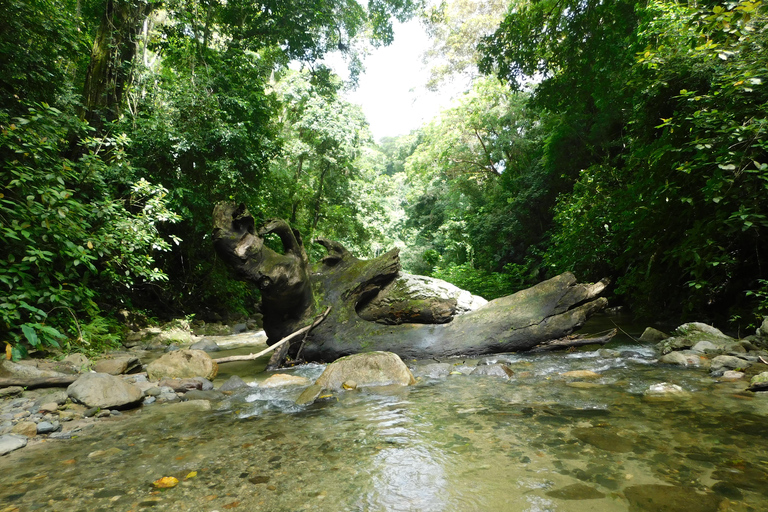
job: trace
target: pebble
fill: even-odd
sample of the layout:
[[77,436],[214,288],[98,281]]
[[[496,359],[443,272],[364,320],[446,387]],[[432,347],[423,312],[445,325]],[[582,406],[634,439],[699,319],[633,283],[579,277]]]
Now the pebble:
[[61,429],[60,423],[56,422],[52,423],[47,421],[43,421],[37,424],[37,434],[49,434],[57,431]]
[[58,404],[55,402],[48,402],[48,403],[41,404],[39,408],[39,412],[45,413],[48,412],[54,412],[58,410]]
[[12,428],[12,432],[16,434],[22,435],[28,437],[33,437],[37,435],[37,424],[33,422],[29,421],[23,421],[18,423]]
[[54,432],[49,435],[49,439],[71,439],[73,435],[73,433],[68,431],[67,432],[61,431],[56,431],[58,432]]

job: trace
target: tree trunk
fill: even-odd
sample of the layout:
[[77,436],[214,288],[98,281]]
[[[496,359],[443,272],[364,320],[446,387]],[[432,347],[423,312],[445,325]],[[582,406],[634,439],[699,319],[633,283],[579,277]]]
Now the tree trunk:
[[117,119],[123,102],[123,95],[131,72],[132,64],[136,51],[136,38],[140,34],[144,21],[150,10],[150,4],[140,0],[107,0],[105,12],[94,40],[84,88],[84,116],[91,125],[99,129],[103,121],[111,121]]
[[[253,219],[243,205],[221,203],[215,207],[213,239],[216,250],[232,267],[241,279],[254,283],[262,292],[265,331],[270,345],[304,325],[326,307],[333,306],[329,316],[308,334],[302,355],[306,360],[331,361],[348,354],[376,350],[389,351],[408,358],[421,358],[526,351],[546,342],[563,338],[582,325],[587,318],[607,305],[606,298],[596,298],[608,283],[578,284],[572,274],[566,273],[515,294],[497,299],[468,312],[463,312],[459,305],[462,296],[454,292],[430,294],[399,285],[415,277],[402,273],[397,248],[367,262],[356,258],[337,242],[321,239],[315,241],[325,247],[327,254],[320,262],[310,266],[299,238],[283,220],[272,220],[256,232]],[[264,246],[261,236],[272,231],[283,239],[285,254],[279,254]],[[438,290],[458,289],[438,280],[419,278],[430,281]],[[295,354],[299,346],[293,345],[288,354]]]

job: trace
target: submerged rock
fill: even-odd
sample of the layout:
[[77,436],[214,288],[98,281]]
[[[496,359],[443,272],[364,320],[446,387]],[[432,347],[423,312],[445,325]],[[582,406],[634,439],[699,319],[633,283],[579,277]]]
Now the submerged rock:
[[297,399],[295,403],[298,405],[307,405],[313,403],[319,397],[323,390],[322,386],[314,384],[305,389]]
[[247,387],[248,385],[242,378],[236,375],[233,375],[226,381],[220,386],[219,391],[233,391],[240,388]]
[[633,451],[633,444],[631,440],[625,437],[621,436],[603,428],[594,427],[592,428],[577,428],[572,431],[572,435],[581,441],[606,451],[624,453]]
[[576,500],[599,499],[604,498],[605,494],[588,485],[580,483],[576,483],[559,489],[547,492],[546,495],[555,498],[563,500]]
[[572,370],[560,374],[561,377],[569,378],[584,379],[593,379],[600,378],[600,374],[593,371],[587,370]]
[[436,378],[447,377],[450,373],[453,368],[451,364],[447,363],[432,363],[416,369],[416,373],[420,376],[432,378]]
[[190,349],[197,350],[202,350],[206,352],[213,352],[221,350],[221,347],[214,341],[210,339],[204,339],[194,343],[190,347]]
[[510,379],[514,374],[513,370],[506,365],[496,363],[498,364],[489,364],[478,366],[470,373],[474,376],[480,375],[483,376],[489,376],[502,378],[506,380]]
[[721,500],[717,496],[709,494],[701,494],[690,488],[656,484],[633,486],[626,488],[624,493],[630,504],[629,512],[717,512]]
[[405,386],[415,384],[415,380],[409,369],[397,355],[389,352],[370,352],[350,355],[339,359],[328,365],[323,373],[317,380],[315,384],[327,389],[341,389],[345,381],[354,380],[358,387],[397,385]]
[[680,386],[666,382],[651,385],[644,393],[645,396],[655,397],[666,396],[686,396],[690,394]]
[[127,406],[139,402],[143,396],[141,389],[115,376],[99,373],[89,373],[83,375],[66,389],[70,398],[89,407],[107,408]]
[[274,374],[261,383],[258,387],[266,388],[270,388],[290,386],[306,386],[312,383],[310,380],[304,377],[285,374]]

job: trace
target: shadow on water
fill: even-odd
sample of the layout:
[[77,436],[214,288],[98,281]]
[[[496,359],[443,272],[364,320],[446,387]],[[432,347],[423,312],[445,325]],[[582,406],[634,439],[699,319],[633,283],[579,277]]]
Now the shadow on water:
[[[476,359],[449,359],[453,374],[433,379],[421,370],[434,361],[408,361],[420,381],[414,386],[341,392],[304,408],[293,403],[301,388],[267,389],[251,386],[210,405],[199,402],[151,406],[100,425],[78,439],[51,442],[17,451],[0,459],[0,501],[6,509],[63,511],[130,510],[408,511],[641,512],[768,511],[768,394],[744,394],[745,383],[717,383],[702,370],[673,368],[656,364],[652,347],[640,345],[628,338],[614,341],[609,352],[586,348],[573,353],[515,354],[506,358],[514,374],[512,380],[462,374],[473,368]],[[654,397],[644,394],[652,384],[676,383],[686,394]],[[247,380],[262,381],[258,362],[236,370]],[[169,475],[181,481],[172,489],[156,490],[151,482]],[[314,365],[290,371],[314,379],[323,367]],[[575,369],[595,372],[588,377],[569,377],[561,374]],[[626,329],[633,337],[643,330],[629,324]]]

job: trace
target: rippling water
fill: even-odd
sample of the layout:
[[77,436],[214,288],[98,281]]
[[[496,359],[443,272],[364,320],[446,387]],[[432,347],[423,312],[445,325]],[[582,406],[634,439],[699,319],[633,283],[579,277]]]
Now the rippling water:
[[[127,510],[404,511],[718,511],[768,511],[768,394],[743,393],[745,383],[717,383],[702,370],[673,368],[656,365],[650,347],[618,344],[619,355],[586,350],[573,353],[507,356],[515,375],[512,380],[456,374],[438,378],[421,377],[417,386],[342,392],[305,408],[293,405],[301,389],[247,389],[204,411],[195,403],[170,406],[153,405],[98,426],[80,438],[20,450],[0,459],[0,510]],[[653,399],[643,394],[652,384],[671,382],[688,391],[688,395]],[[165,475],[181,479],[179,486],[160,492],[150,484]],[[565,378],[562,372],[587,369],[601,374],[595,379]],[[477,360],[445,359],[457,373],[470,370]],[[292,371],[314,379],[323,369],[318,364]],[[432,361],[409,362],[418,376]]]

